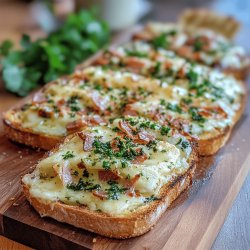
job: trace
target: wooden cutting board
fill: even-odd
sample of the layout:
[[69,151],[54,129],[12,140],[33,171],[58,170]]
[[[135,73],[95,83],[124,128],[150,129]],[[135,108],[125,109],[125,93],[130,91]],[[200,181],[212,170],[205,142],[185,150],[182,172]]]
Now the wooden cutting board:
[[193,186],[190,190],[185,192],[177,199],[163,216],[157,224],[149,233],[137,238],[125,240],[114,240],[99,236],[47,218],[42,219],[28,203],[24,198],[21,192],[20,180],[20,176],[30,171],[30,168],[44,153],[12,143],[6,139],[1,130],[0,135],[0,179],[1,195],[0,199],[1,231],[6,237],[38,249],[56,248],[65,249],[69,248],[80,249],[84,248],[105,249],[160,249],[164,248],[169,249],[192,249],[196,248],[203,249],[208,249],[212,244],[224,220],[231,205],[240,189],[249,170],[250,166],[250,140],[249,136],[250,118],[250,103],[249,101],[244,115],[233,131],[231,138],[225,147],[214,157],[206,157],[202,158],[199,164]]
[[20,177],[31,170],[36,161],[45,153],[40,151],[9,142],[4,136],[1,124],[0,128],[0,233],[9,238],[37,249],[141,249],[209,249],[217,235],[218,232],[223,223],[225,218],[247,175],[250,167],[250,139],[249,135],[250,121],[250,102],[248,101],[245,113],[235,128],[229,141],[225,147],[214,157],[205,157],[200,160],[196,173],[194,182],[192,188],[184,193],[175,201],[150,232],[140,237],[126,240],[116,240],[110,239],[61,223],[49,218],[40,218],[33,208],[27,202],[22,194],[20,182]]

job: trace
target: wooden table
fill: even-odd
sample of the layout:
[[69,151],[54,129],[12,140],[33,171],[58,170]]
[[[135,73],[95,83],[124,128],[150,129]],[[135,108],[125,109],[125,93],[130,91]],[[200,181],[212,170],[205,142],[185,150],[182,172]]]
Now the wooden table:
[[[213,249],[246,249],[250,244],[250,233],[249,235],[250,221],[249,215],[250,209],[249,203],[250,189],[250,176],[248,176],[225,222],[213,246]],[[21,4],[16,4],[12,6],[6,3],[0,5],[0,15],[2,20],[6,20],[6,22],[2,21],[0,23],[0,40],[9,37],[17,41],[22,31],[28,32],[34,36],[39,36],[41,33],[39,29],[34,25],[27,14],[27,7]],[[153,11],[144,19],[161,20],[167,21],[174,20],[183,8],[188,7],[194,7],[207,5],[211,6],[210,2],[206,1],[181,1],[175,2],[155,0]],[[9,107],[19,100],[19,98],[6,92],[1,87],[0,92],[0,112]],[[249,24],[246,19],[244,30],[237,39],[239,43],[245,47],[250,53],[250,45],[249,41],[250,33]],[[28,249],[26,247],[0,236],[0,249]],[[242,17],[249,7],[248,12],[250,11],[250,7],[247,1],[241,1],[243,7],[238,6],[238,8],[231,8],[238,13],[243,12]],[[246,29],[247,24],[249,30]]]

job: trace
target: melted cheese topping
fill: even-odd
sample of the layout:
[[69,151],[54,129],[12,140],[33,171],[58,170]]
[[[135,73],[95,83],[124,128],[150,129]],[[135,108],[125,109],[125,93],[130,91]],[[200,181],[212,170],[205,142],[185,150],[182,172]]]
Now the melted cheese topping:
[[[19,111],[19,119],[24,128],[31,128],[35,132],[58,136],[64,136],[68,134],[66,128],[68,124],[81,119],[85,115],[91,116],[98,115],[104,116],[104,119],[120,116],[123,108],[131,99],[135,100],[143,98],[151,93],[154,88],[159,85],[159,82],[150,80],[136,74],[118,72],[106,71],[100,68],[90,67],[75,74],[66,82],[63,80],[59,80],[47,87],[43,94],[47,97],[47,101],[39,103],[27,103],[23,109]],[[104,110],[100,110],[96,105],[103,105]],[[87,80],[79,80],[78,77],[87,78]],[[97,100],[93,99],[93,95],[97,95]]]
[[[168,46],[182,56],[195,61],[201,62],[207,65],[212,65],[219,64],[222,68],[237,69],[241,69],[250,66],[250,60],[247,55],[245,50],[242,47],[234,45],[227,39],[221,35],[210,30],[204,29],[195,31],[197,33],[187,34],[183,28],[178,25],[174,24],[162,23],[151,23],[145,27],[145,31],[151,34],[153,39],[157,38],[160,35],[165,35],[167,42]],[[191,48],[184,52],[179,48],[185,48],[187,47]],[[197,58],[197,52],[199,56]]]
[[[162,130],[162,126],[151,121],[140,118],[134,118],[130,117],[125,121],[135,131],[134,136],[141,131],[149,133],[154,138],[151,143],[145,144],[133,142],[126,137],[120,137],[121,130],[117,127],[122,120],[115,120],[112,126],[99,126],[85,129],[83,132],[92,135],[95,139],[91,150],[84,151],[83,148],[84,141],[77,135],[62,144],[58,150],[45,159],[39,162],[33,174],[24,175],[23,182],[30,187],[30,194],[35,197],[43,200],[49,204],[56,201],[60,201],[67,204],[77,205],[81,204],[87,206],[90,210],[99,211],[116,216],[125,216],[129,213],[155,199],[159,198],[161,188],[170,182],[175,177],[185,172],[189,166],[188,162],[192,149],[189,142],[182,136],[174,131],[170,132],[171,136],[163,135]],[[101,178],[99,171],[107,173],[114,172],[119,173],[119,178],[112,182]],[[148,157],[141,162],[135,162],[136,156],[130,154],[132,149],[137,150],[139,149]],[[123,154],[116,153],[109,147],[111,142],[118,139],[122,142],[119,149]],[[129,195],[127,192],[130,187],[126,184],[135,178],[138,178],[132,186],[135,191],[135,195]],[[104,199],[93,194],[95,190],[105,192],[107,196]],[[109,151],[102,151],[99,144],[106,147]],[[146,124],[152,128],[142,128]],[[105,166],[104,162],[109,162],[109,167]],[[78,186],[80,182],[82,186]]]
[[[148,77],[161,79],[160,86],[155,90],[155,94],[147,97],[141,101],[135,102],[131,105],[132,110],[136,111],[141,116],[145,116],[152,119],[154,115],[162,115],[169,120],[176,119],[180,120],[184,123],[189,122],[189,124],[181,127],[185,132],[192,134],[201,138],[208,132],[214,134],[228,126],[232,126],[234,122],[234,118],[240,107],[241,98],[244,91],[240,83],[236,80],[219,72],[197,64],[192,64],[162,49],[158,50],[154,49],[149,43],[139,41],[127,44],[111,51],[105,54],[111,64],[116,66],[120,70],[120,64],[128,70],[137,72]],[[135,65],[130,63],[131,54],[136,61],[138,66],[142,63],[143,67],[139,68]],[[166,105],[160,105],[163,100]],[[204,114],[203,118],[200,114]]]

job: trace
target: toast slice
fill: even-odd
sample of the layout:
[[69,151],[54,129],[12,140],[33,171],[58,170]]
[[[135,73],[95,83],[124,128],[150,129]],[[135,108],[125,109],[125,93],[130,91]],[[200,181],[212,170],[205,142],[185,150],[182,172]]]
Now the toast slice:
[[149,77],[159,79],[161,88],[158,88],[158,97],[154,96],[150,96],[141,101],[128,105],[126,114],[145,116],[151,119],[170,124],[180,130],[180,132],[199,140],[199,153],[202,155],[210,155],[215,153],[224,145],[230,134],[231,130],[242,114],[245,106],[246,92],[245,86],[242,82],[204,66],[193,64],[173,54],[172,52],[161,49],[155,50],[150,44],[143,42],[133,42],[107,51],[94,61],[95,64],[104,66],[108,65],[114,69],[123,70],[128,70]]
[[240,28],[240,24],[237,20],[230,16],[224,16],[217,13],[216,12],[205,9],[186,9],[180,16],[178,22],[184,29],[191,33],[195,32],[200,29],[208,29],[212,30],[217,33],[222,35],[229,39],[233,39]]
[[138,236],[150,230],[167,208],[179,195],[185,189],[190,186],[195,168],[197,156],[195,143],[187,139],[176,130],[139,117],[131,117],[124,119],[116,119],[109,125],[88,127],[77,133],[69,136],[59,145],[46,155],[37,165],[33,173],[25,175],[22,179],[22,183],[25,195],[33,207],[38,211],[41,216],[47,216],[108,237],[117,238],[128,238]]
[[[52,88],[50,87],[42,93],[48,98],[57,98],[52,101],[46,101],[41,105],[36,103],[33,105],[27,104],[22,108],[17,111],[10,110],[5,115],[5,129],[9,138],[28,145],[36,146],[41,146],[45,149],[49,149],[68,134],[81,130],[84,127],[99,124],[104,124],[117,117],[122,116],[142,116],[156,121],[162,124],[167,124],[178,129],[180,133],[199,141],[200,146],[198,150],[201,155],[210,155],[215,153],[222,147],[229,136],[230,132],[242,113],[244,108],[245,91],[243,86],[233,78],[221,74],[221,73],[208,71],[205,67],[203,76],[201,66],[190,66],[190,64],[185,64],[179,69],[183,76],[174,83],[163,78],[159,79],[148,78],[134,73],[118,71],[99,67],[90,67],[76,73],[78,77],[88,79],[85,83],[89,88],[86,95],[82,98],[79,89],[77,98],[79,107],[85,107],[90,99],[86,96],[91,93],[92,88],[90,83],[98,84],[98,89],[103,88],[107,102],[111,101],[106,107],[113,106],[109,109],[104,109],[95,113],[95,109],[90,110],[92,101],[87,106],[88,113],[84,112],[84,109],[76,112],[75,117],[70,115],[72,110],[65,114],[56,114],[51,117],[46,117],[44,122],[44,117],[39,117],[40,108],[47,110],[53,105],[58,104],[62,99],[62,95],[48,96]],[[67,95],[63,108],[69,109],[67,105],[71,104],[72,95],[69,94],[71,88],[67,85]],[[74,86],[73,97],[76,99],[74,88],[80,88],[77,84]],[[59,93],[64,91],[62,86]],[[54,132],[60,131],[60,135]],[[180,71],[176,71],[178,76]],[[74,110],[76,104],[74,100]],[[59,111],[60,106],[56,106]],[[20,137],[16,136],[18,133]]]
[[245,51],[242,47],[235,45],[230,41],[220,34],[208,29],[198,29],[188,33],[185,25],[184,27],[179,24],[167,23],[158,23],[154,22],[148,24],[140,31],[134,35],[134,39],[147,41],[157,48],[162,48],[174,51],[178,55],[191,61],[203,64],[213,68],[219,69],[224,72],[232,75],[238,79],[245,80],[249,72],[250,66],[250,60]]
[[4,127],[6,135],[11,140],[31,146],[48,150],[53,147],[66,136],[81,129],[82,127],[100,124],[105,124],[110,119],[121,115],[123,111],[123,107],[130,102],[138,100],[143,98],[151,93],[154,87],[153,81],[138,75],[124,72],[122,73],[109,71],[98,68],[89,67],[81,71],[76,72],[68,78],[59,79],[47,85],[39,92],[34,95],[31,101],[18,108],[12,109],[4,113]]

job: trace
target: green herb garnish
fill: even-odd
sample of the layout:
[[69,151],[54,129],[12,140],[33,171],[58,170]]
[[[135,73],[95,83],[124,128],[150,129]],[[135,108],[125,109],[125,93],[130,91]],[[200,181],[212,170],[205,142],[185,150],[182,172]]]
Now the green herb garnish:
[[109,40],[109,32],[106,23],[97,20],[96,15],[93,11],[80,11],[79,13],[69,15],[64,24],[56,31],[48,35],[48,37],[32,41],[28,35],[23,35],[23,36],[20,42],[21,48],[20,50],[12,50],[12,42],[8,40],[3,42],[0,46],[0,56],[2,68],[2,77],[5,83],[5,88],[10,91],[18,95],[23,96],[27,95],[32,89],[36,88],[39,84],[43,84],[55,79],[62,75],[68,74],[74,71],[75,66],[104,46]]
[[94,184],[91,182],[84,182],[82,178],[80,178],[78,183],[72,183],[67,185],[68,190],[69,189],[72,189],[74,191],[87,190],[91,191],[94,190],[98,190],[102,187],[98,184]]
[[110,186],[110,188],[105,190],[106,191],[108,195],[108,199],[114,200],[118,200],[120,198],[120,194],[122,194],[128,189],[118,186],[118,184],[116,182],[112,181],[108,181],[108,183]]
[[69,159],[74,157],[73,150],[72,152],[68,151],[63,155],[62,156],[63,160]]
[[145,198],[144,203],[148,203],[156,200],[159,200],[159,198],[158,198],[153,195],[149,197],[147,197]]

